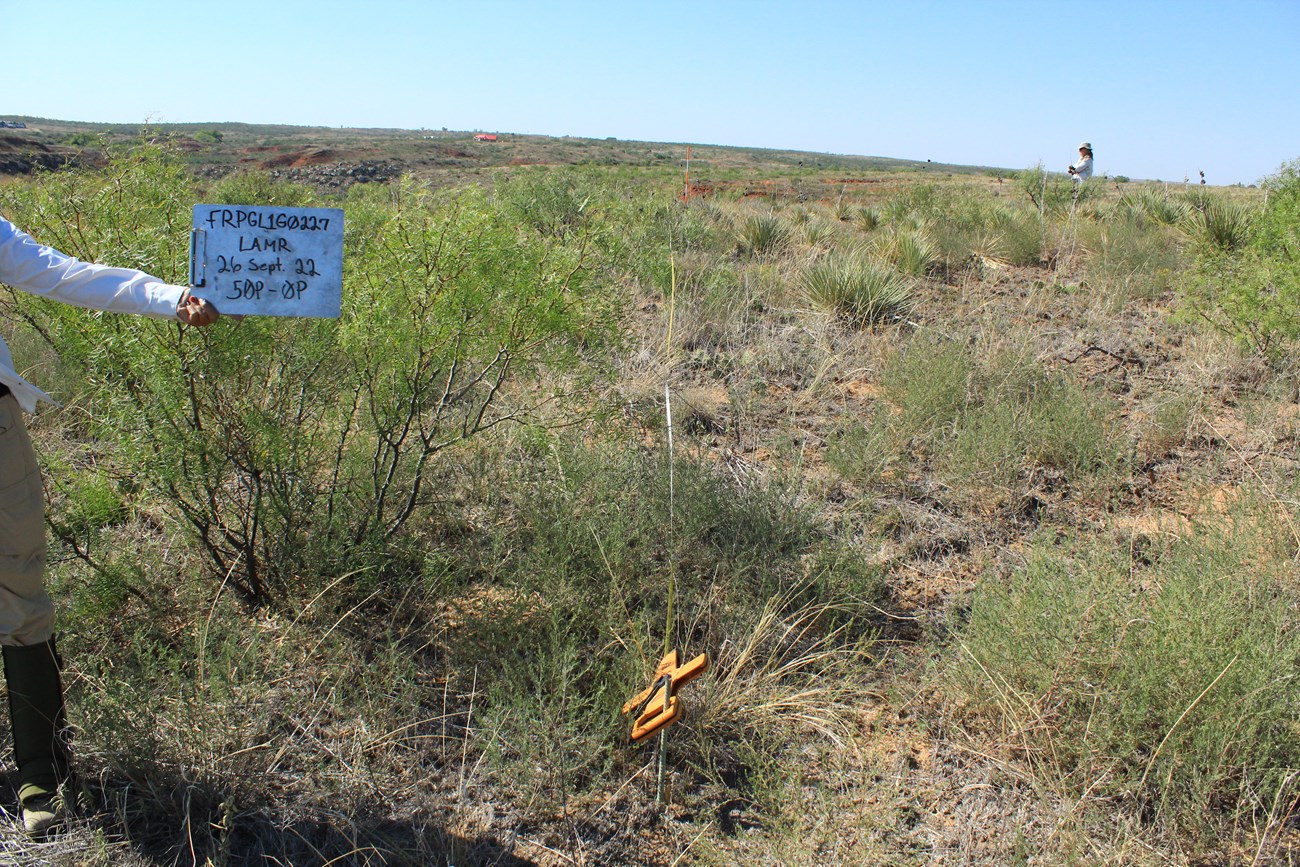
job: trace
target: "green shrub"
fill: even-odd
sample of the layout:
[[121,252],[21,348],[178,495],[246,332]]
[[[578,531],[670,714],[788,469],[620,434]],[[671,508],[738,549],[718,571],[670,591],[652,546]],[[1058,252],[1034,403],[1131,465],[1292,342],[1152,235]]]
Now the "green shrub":
[[923,449],[927,444],[940,441],[966,409],[974,395],[975,379],[975,366],[963,345],[923,331],[913,338],[902,351],[889,358],[881,372],[881,382],[885,397],[900,410],[894,423],[902,441],[914,440]]
[[601,199],[601,224],[618,225],[618,232],[601,231],[596,237],[610,266],[622,268],[645,285],[656,289],[666,297],[671,289],[674,262],[678,268],[678,288],[689,290],[696,284],[693,275],[707,271],[716,276],[730,270],[734,282],[734,270],[726,255],[734,250],[734,233],[728,213],[709,200],[693,199],[685,208],[675,201],[666,202],[626,196],[616,201]]
[[270,205],[288,207],[310,207],[319,205],[318,197],[309,186],[273,179],[268,171],[260,170],[237,171],[225,176],[214,183],[207,193],[208,199],[216,203],[238,205]]
[[889,222],[917,226],[923,224],[932,218],[947,213],[947,196],[933,183],[918,183],[907,187],[905,191],[894,196],[885,204],[885,213]]
[[102,136],[89,132],[79,132],[67,136],[66,143],[68,146],[80,148],[95,147],[101,147],[105,144]]
[[562,239],[587,227],[595,211],[594,206],[601,197],[597,174],[587,169],[528,167],[511,176],[498,178],[495,187],[496,202],[511,217],[548,237]]
[[1068,213],[1072,206],[1095,197],[1097,184],[1086,182],[1077,184],[1066,176],[1047,172],[1041,163],[1016,173],[1016,181],[1023,193],[1041,215]]
[[613,656],[584,645],[569,626],[577,625],[555,617],[555,612],[514,612],[516,620],[528,625],[527,633],[516,633],[514,640],[530,649],[526,655],[504,645],[494,648],[490,659],[510,664],[486,679],[488,684],[478,723],[494,733],[485,750],[486,774],[513,790],[531,793],[526,806],[529,817],[537,820],[562,810],[573,797],[585,795],[607,777],[623,735],[623,726],[613,713],[625,698],[626,686],[634,673],[616,667]]
[[[187,523],[218,575],[256,604],[281,604],[357,568],[403,568],[404,526],[432,501],[431,478],[438,453],[504,421],[527,418],[557,395],[513,389],[548,366],[582,376],[581,354],[606,340],[608,294],[589,295],[583,250],[538,234],[526,239],[478,191],[443,200],[411,187],[382,220],[366,222],[363,236],[349,230],[344,315],[339,321],[251,318],[200,332],[161,322],[126,322],[28,296],[18,298],[20,312],[57,348],[66,364],[83,369],[97,434],[118,449],[119,460],[138,469],[137,479]],[[93,175],[70,175],[56,184],[5,187],[6,212],[52,241],[92,261],[124,261],[176,281],[184,272],[190,182],[167,163],[148,156],[127,158],[113,166],[113,185]],[[304,196],[300,188],[270,191],[283,202]],[[265,185],[266,181],[250,176],[228,183]]]
[[881,408],[868,414],[864,420],[848,414],[837,424],[827,442],[827,462],[841,477],[870,488],[880,482],[887,472],[903,464],[907,456],[899,447],[895,430],[890,424],[888,408]]
[[118,484],[101,472],[93,469],[72,473],[66,468],[60,468],[69,474],[64,482],[61,474],[57,491],[59,499],[59,507],[52,517],[56,535],[71,538],[86,538],[105,528],[122,522],[127,518],[128,512],[123,493]]
[[1121,469],[1121,444],[1111,422],[1117,409],[1101,395],[1087,391],[1063,375],[1046,372],[1013,353],[995,355],[979,370],[977,396],[957,422],[938,460],[939,469],[955,482],[976,490],[986,485],[1006,491],[1013,489],[1018,480],[1035,468],[1048,468],[1076,481]]
[[1300,258],[1300,159],[1283,164],[1278,171],[1263,181],[1266,196],[1264,209],[1253,222],[1253,245],[1262,250],[1270,250],[1283,259],[1293,262]]
[[1198,255],[1193,279],[1189,283],[1185,308],[1188,313],[1231,336],[1249,349],[1277,363],[1291,355],[1296,340],[1300,338],[1300,268],[1295,225],[1300,197],[1300,174],[1294,162],[1286,164],[1266,182],[1267,195],[1263,211],[1255,213],[1239,203],[1219,202],[1196,214],[1191,222],[1204,242]]
[[1233,515],[1231,532],[1201,528],[1193,537],[1155,549],[1124,544],[1111,547],[1077,538],[1040,538],[1011,575],[987,574],[974,592],[969,624],[959,640],[958,681],[980,711],[1001,719],[1013,747],[1030,762],[1037,777],[1061,786],[1073,795],[1133,800],[1185,829],[1204,832],[1253,813],[1266,814],[1283,779],[1300,760],[1293,729],[1300,685],[1291,673],[1300,662],[1294,589],[1287,575],[1289,555],[1276,549],[1277,536],[1266,508]]
[[1115,409],[1103,395],[1088,391],[1062,375],[1051,373],[1013,353],[1000,353],[981,363],[965,346],[921,335],[902,353],[887,362],[881,376],[886,396],[900,411],[889,420],[891,441],[929,461],[947,482],[971,492],[991,490],[1006,495],[1036,469],[1047,469],[1075,482],[1105,482],[1110,474],[1123,469],[1123,444],[1114,423]]

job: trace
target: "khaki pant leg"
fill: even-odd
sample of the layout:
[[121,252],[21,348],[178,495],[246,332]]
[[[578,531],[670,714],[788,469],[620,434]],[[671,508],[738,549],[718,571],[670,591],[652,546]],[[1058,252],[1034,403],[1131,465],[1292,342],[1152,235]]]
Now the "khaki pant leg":
[[0,645],[36,646],[53,636],[54,606],[44,586],[46,551],[43,486],[41,477],[19,405],[12,395],[0,396]]

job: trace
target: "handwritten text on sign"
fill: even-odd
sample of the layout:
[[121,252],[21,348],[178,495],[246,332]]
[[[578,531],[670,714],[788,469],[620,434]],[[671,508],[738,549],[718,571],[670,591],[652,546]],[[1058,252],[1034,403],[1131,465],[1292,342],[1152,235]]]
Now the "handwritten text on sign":
[[272,206],[194,205],[190,279],[196,294],[213,302],[223,314],[337,318],[341,314],[343,226],[343,210],[325,208],[281,208]]

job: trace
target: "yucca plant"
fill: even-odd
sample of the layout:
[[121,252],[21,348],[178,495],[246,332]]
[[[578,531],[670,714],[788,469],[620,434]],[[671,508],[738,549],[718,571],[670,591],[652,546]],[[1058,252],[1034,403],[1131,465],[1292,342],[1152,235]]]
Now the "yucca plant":
[[1007,244],[1003,235],[997,231],[986,228],[976,231],[964,239],[969,251],[969,256],[960,256],[954,255],[949,257],[949,268],[956,262],[964,260],[969,262],[1002,265],[1008,262]]
[[1170,197],[1165,191],[1149,187],[1145,187],[1126,195],[1121,200],[1122,205],[1155,221],[1167,225],[1177,225],[1187,218],[1190,209],[1186,201]]
[[774,213],[750,215],[741,221],[737,228],[737,241],[740,251],[759,256],[778,252],[788,244],[791,234],[790,228],[786,221]]
[[1216,194],[1212,193],[1207,188],[1194,187],[1184,192],[1182,198],[1191,208],[1202,211],[1217,201]]
[[912,295],[910,281],[889,267],[856,254],[840,254],[825,257],[806,268],[801,279],[807,299],[814,308],[840,316],[859,327],[901,319],[911,307]]
[[1241,248],[1248,239],[1252,212],[1246,207],[1236,203],[1211,198],[1202,208],[1191,209],[1183,224],[1188,233],[1202,239],[1218,249],[1229,252]]
[[895,266],[901,273],[913,276],[922,276],[939,261],[939,250],[932,238],[921,228],[894,231],[877,248],[881,258]]
[[853,220],[859,229],[865,232],[871,232],[878,228],[882,222],[882,218],[878,209],[870,206],[861,206],[853,213]]
[[801,227],[804,243],[811,247],[828,247],[833,245],[838,235],[835,225],[819,218],[811,218],[802,223]]

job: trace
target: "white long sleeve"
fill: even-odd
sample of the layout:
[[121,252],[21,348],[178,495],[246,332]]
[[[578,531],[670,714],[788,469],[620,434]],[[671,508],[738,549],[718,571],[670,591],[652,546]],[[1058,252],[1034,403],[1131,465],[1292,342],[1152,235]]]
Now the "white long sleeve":
[[[172,285],[141,271],[83,262],[37,242],[0,216],[0,282],[29,293],[85,308],[142,315],[163,319],[176,319],[178,306],[186,291],[185,287]],[[47,395],[16,373],[8,347],[0,337],[0,381],[10,389],[26,411],[34,411],[37,400],[52,400]]]
[[114,312],[139,314],[159,318],[176,318],[176,310],[185,290],[140,271],[83,262],[37,242],[0,216],[0,281],[21,290],[77,306]]

